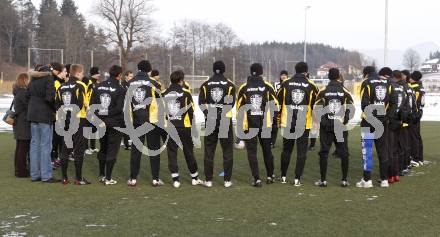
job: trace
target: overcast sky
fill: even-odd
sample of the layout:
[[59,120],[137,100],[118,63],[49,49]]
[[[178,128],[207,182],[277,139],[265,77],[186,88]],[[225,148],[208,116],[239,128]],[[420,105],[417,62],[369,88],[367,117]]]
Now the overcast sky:
[[[160,27],[160,35],[167,35],[170,28],[175,22],[184,19],[195,19],[213,23],[222,22],[232,27],[239,37],[246,42],[280,41],[293,42],[304,41],[304,7],[310,4],[311,8],[308,12],[308,41],[317,42],[353,49],[383,49],[385,0],[248,0],[152,0],[156,10],[153,16]],[[420,43],[433,42],[440,46],[440,28],[439,24],[440,0],[389,0],[389,45],[390,49],[402,50]],[[75,0],[80,10],[89,21],[99,20],[92,12],[97,0]],[[33,0],[38,7],[41,0]]]

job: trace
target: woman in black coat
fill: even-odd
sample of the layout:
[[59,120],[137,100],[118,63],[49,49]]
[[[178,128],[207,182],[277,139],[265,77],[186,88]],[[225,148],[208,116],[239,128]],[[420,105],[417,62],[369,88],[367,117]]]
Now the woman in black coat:
[[28,160],[30,145],[31,137],[30,122],[27,121],[27,110],[28,106],[27,95],[27,88],[29,80],[29,77],[27,73],[20,73],[17,78],[13,88],[14,102],[14,108],[16,115],[13,126],[14,137],[16,141],[15,160],[15,176],[21,178],[29,177],[29,160]]

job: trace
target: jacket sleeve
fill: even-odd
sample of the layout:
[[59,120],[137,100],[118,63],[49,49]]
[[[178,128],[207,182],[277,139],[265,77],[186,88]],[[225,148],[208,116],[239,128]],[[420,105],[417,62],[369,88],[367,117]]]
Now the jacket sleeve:
[[371,89],[368,83],[368,80],[366,79],[362,81],[360,89],[361,105],[361,109],[364,113],[366,107],[369,105],[370,100],[370,96],[371,92],[370,91]]
[[55,96],[55,87],[54,82],[51,77],[48,77],[47,80],[45,91],[46,92],[45,97],[46,102],[53,108],[55,108],[54,104]]
[[246,98],[245,92],[244,91],[244,87],[246,86],[242,85],[239,89],[238,91],[237,98],[236,106],[237,112],[244,103],[244,101]]
[[198,101],[199,106],[202,106],[206,104],[207,103],[206,98],[206,86],[204,83],[200,88],[199,92],[199,96]]
[[317,86],[313,83],[311,83],[312,87],[310,105],[310,106],[313,110],[313,107],[316,102],[318,93],[319,93],[319,90]]
[[186,106],[189,106],[187,112],[189,116],[191,122],[192,120],[193,122],[194,116],[194,103],[192,97],[190,93],[187,93],[186,101],[186,103],[187,101]]
[[232,96],[232,103],[231,103],[232,105],[236,103],[236,88],[235,84],[231,83],[230,84],[229,88],[228,92],[229,90],[229,95]]
[[[344,120],[344,125],[345,125],[354,117],[355,113],[355,108],[354,101],[351,94],[347,91],[344,89],[346,95],[345,96],[345,107],[346,105]],[[349,112],[352,111],[351,113]]]

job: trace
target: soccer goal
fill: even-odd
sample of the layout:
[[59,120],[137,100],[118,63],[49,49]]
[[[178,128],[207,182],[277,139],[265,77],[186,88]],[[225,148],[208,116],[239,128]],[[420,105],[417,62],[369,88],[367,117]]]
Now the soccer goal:
[[201,75],[185,75],[185,81],[189,86],[192,94],[198,94],[200,88],[203,83],[204,82],[209,79],[209,76]]
[[62,49],[54,49],[32,48],[28,48],[28,69],[31,70],[36,65],[45,65],[49,64],[53,62],[58,62],[62,64],[65,62],[63,62],[64,54],[64,50]]

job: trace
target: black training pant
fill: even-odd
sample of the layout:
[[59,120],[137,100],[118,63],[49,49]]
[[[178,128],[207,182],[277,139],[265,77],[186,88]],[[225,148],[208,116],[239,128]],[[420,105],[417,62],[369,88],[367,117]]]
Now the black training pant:
[[102,138],[99,139],[100,145],[100,150],[97,155],[99,162],[100,172],[100,176],[105,176],[107,180],[111,179],[113,169],[120,148],[120,144],[122,139],[122,134],[118,131],[111,127],[107,127],[105,134]]
[[389,129],[388,138],[388,147],[389,161],[388,176],[390,177],[399,175],[400,167],[400,163],[399,159],[401,148],[400,149],[399,139],[401,127],[396,129]]
[[52,147],[51,156],[51,160],[52,162],[59,158],[60,158],[62,148],[63,144],[63,137],[59,135],[58,134],[54,128],[53,132]]
[[87,139],[83,135],[83,129],[87,123],[86,119],[82,118],[80,120],[78,131],[74,134],[72,138],[73,142],[73,148],[68,148],[63,137],[62,147],[61,152],[61,161],[62,175],[63,179],[68,179],[67,171],[69,160],[68,162],[69,155],[73,153],[73,157],[75,166],[75,172],[76,180],[82,180],[82,169],[84,157],[84,153],[87,148]]
[[246,146],[248,160],[251,170],[252,175],[255,180],[260,178],[259,171],[257,155],[258,142],[259,140],[263,153],[264,162],[266,170],[267,177],[272,177],[274,173],[274,160],[271,148],[271,138],[262,138],[261,130],[256,137],[249,139],[244,139]]
[[418,162],[420,161],[424,161],[423,152],[423,141],[421,136],[420,127],[420,121],[418,122],[410,125],[410,129],[411,147],[411,155],[414,160]]
[[399,149],[400,147],[399,155],[400,171],[404,170],[405,169],[410,165],[411,147],[410,132],[410,128],[408,127],[402,127],[400,131],[399,138]]
[[281,156],[281,176],[283,177],[287,176],[287,172],[290,162],[293,149],[296,142],[297,148],[297,159],[295,171],[295,179],[300,179],[303,173],[305,162],[307,157],[308,145],[309,135],[310,129],[305,129],[302,135],[296,139],[289,139],[283,138],[283,150]]
[[[184,156],[188,168],[190,172],[193,179],[198,177],[198,171],[197,173],[198,168],[196,160],[194,154],[193,150],[194,146],[192,139],[191,132],[191,128],[176,128],[179,136],[182,143]],[[167,144],[168,162],[168,167],[172,176],[173,180],[178,180],[179,176],[179,170],[177,160],[177,151],[179,147],[175,141],[170,137]]]
[[[89,147],[87,148],[92,149],[94,149],[92,150],[96,149],[96,140],[94,136],[92,138],[91,136],[88,140]],[[97,128],[90,123],[89,122],[89,126],[93,127],[92,128],[92,132],[95,133],[97,132]]]
[[[158,151],[161,147],[161,128],[155,126],[152,130],[145,134],[139,137],[143,145],[147,140],[147,149],[154,151]],[[132,179],[136,179],[139,173],[140,165],[141,161],[142,153],[134,144],[131,149],[130,170],[131,171],[130,178]],[[160,154],[153,156],[149,156],[150,162],[150,166],[153,180],[159,180],[160,160]],[[135,128],[141,125],[136,126],[135,124]]]
[[15,176],[18,177],[28,177],[29,175],[29,159],[30,141],[32,140],[16,140],[15,159],[14,158],[15,170]]
[[327,130],[326,127],[320,127],[320,142],[321,148],[319,154],[320,158],[319,162],[320,168],[321,181],[325,181],[326,179],[328,160],[328,157],[330,149],[333,143],[335,143],[336,149],[336,154],[341,160],[342,181],[347,181],[347,177],[349,165],[349,160],[348,145],[347,141],[348,137],[348,132],[346,131],[343,132],[343,136],[344,142],[338,142],[334,133],[333,128]]
[[227,138],[219,138],[219,126],[216,126],[215,130],[209,135],[204,137],[204,170],[207,181],[212,181],[213,177],[214,158],[217,144],[219,139],[222,150],[223,156],[223,168],[225,173],[224,178],[225,181],[230,181],[231,179],[233,163],[233,140],[232,121],[230,121],[230,124]]
[[271,143],[274,147],[275,146],[277,138],[278,132],[278,121],[277,123],[278,117],[278,112],[275,112],[275,114],[273,118],[271,134]]

